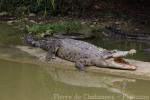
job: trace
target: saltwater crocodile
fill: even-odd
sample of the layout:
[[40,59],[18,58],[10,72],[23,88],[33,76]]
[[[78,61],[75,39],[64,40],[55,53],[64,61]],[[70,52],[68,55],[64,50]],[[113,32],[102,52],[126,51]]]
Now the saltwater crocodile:
[[32,46],[39,47],[43,49],[48,51],[48,53],[46,57],[47,60],[50,60],[54,58],[57,56],[63,59],[70,61],[75,62],[75,67],[81,70],[83,70],[85,66],[89,66],[93,65],[99,67],[107,67],[111,68],[124,69],[135,70],[136,68],[136,66],[130,64],[122,58],[126,55],[136,53],[136,50],[132,49],[128,51],[110,50],[103,49],[86,42],[72,39],[65,39],[47,38],[49,39],[41,38],[39,39],[34,36],[30,34],[27,34],[22,37],[22,38],[24,42]]

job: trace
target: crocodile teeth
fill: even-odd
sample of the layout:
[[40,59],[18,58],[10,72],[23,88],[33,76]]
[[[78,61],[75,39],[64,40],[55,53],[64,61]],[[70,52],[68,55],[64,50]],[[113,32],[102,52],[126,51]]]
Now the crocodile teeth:
[[129,54],[133,54],[137,52],[136,51],[135,49],[131,49],[129,52]]

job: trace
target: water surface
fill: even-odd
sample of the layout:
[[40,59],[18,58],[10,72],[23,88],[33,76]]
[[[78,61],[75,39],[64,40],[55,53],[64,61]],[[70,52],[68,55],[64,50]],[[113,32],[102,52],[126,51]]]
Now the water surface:
[[94,39],[85,40],[96,45],[100,47],[105,48],[109,50],[115,49],[118,50],[116,49],[121,50],[125,50],[136,49],[137,51],[137,53],[136,54],[127,56],[127,58],[139,60],[146,61],[150,62],[150,51],[148,52],[144,51],[144,49],[150,48],[150,40],[149,42],[141,41],[130,40],[120,39],[112,39],[102,38],[101,35],[99,36]]
[[[91,96],[94,96],[98,98],[102,98],[104,96],[115,98],[115,100],[121,100],[129,98],[133,96],[138,96],[149,99],[150,93],[150,82],[146,81],[130,79],[119,77],[104,75],[93,73],[82,72],[69,70],[55,69],[51,69],[47,72],[43,66],[37,66],[29,64],[24,64],[18,63],[2,60],[0,60],[0,100],[60,100],[61,97],[62,99],[61,100],[76,100],[74,96],[78,96],[83,99],[78,99],[81,100],[93,100]],[[71,99],[65,99],[67,98],[73,98]]]
[[[132,100],[150,100],[150,81],[139,80],[122,77],[111,76],[98,73],[82,72],[83,71],[58,69],[51,65],[45,66],[35,65],[35,58],[30,56],[26,53],[21,51],[10,45],[14,45],[19,44],[19,39],[20,31],[7,25],[3,23],[4,24],[0,24],[0,38],[6,37],[6,41],[5,39],[0,39],[0,100],[130,100],[133,98]],[[140,59],[146,61],[150,61],[150,57],[149,57],[148,53],[142,51],[142,49],[149,46],[149,45],[141,43],[131,41],[113,40],[114,41],[107,40],[103,40],[99,38],[93,40],[89,40],[90,42],[102,47],[109,49],[113,49],[117,48],[119,49],[126,50],[130,48],[135,48],[140,52],[135,55],[131,58]],[[29,60],[33,62],[33,64],[23,63]],[[13,60],[17,60],[19,62],[13,62]],[[8,60],[4,60],[4,58],[9,58]],[[14,37],[15,34],[18,37]]]

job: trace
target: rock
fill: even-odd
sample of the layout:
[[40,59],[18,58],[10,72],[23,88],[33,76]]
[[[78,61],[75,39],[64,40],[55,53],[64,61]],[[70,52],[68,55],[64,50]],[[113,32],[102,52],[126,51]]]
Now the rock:
[[93,22],[94,25],[98,24],[96,23],[98,22]]
[[33,13],[31,13],[30,12],[29,17],[35,17],[37,15]]
[[8,26],[9,25],[11,25],[15,22],[12,20],[11,20],[7,21]]
[[0,12],[0,16],[7,16],[9,14],[6,12]]
[[24,18],[25,21],[28,21],[30,19],[28,18]]
[[82,25],[86,24],[86,22],[81,22]]
[[32,23],[35,23],[36,25],[36,21],[32,20],[28,20]]
[[121,23],[118,21],[116,21],[115,24],[118,25]]
[[96,27],[94,25],[90,25],[91,28]]
[[133,29],[136,31],[139,31],[139,29],[137,28]]

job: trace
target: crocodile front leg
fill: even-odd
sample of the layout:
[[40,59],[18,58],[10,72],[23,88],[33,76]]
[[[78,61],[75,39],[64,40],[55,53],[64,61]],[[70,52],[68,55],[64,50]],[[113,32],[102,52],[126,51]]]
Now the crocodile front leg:
[[93,63],[93,60],[88,58],[84,58],[77,60],[75,63],[75,67],[80,70],[84,70],[84,67],[87,66],[95,65],[95,63]]
[[56,54],[60,46],[60,45],[59,41],[54,41],[49,44],[48,45],[48,52],[46,58],[47,61],[52,60],[50,59],[55,59]]
[[75,67],[80,70],[84,70],[85,65],[87,65],[86,62],[87,64],[87,59],[83,58],[79,59],[75,62]]
[[46,61],[50,61],[50,60],[55,58],[55,51],[54,53],[52,49],[50,49],[47,54],[46,57]]
[[78,60],[75,64],[75,67],[80,70],[84,70],[84,66],[85,66],[83,62],[79,61]]

